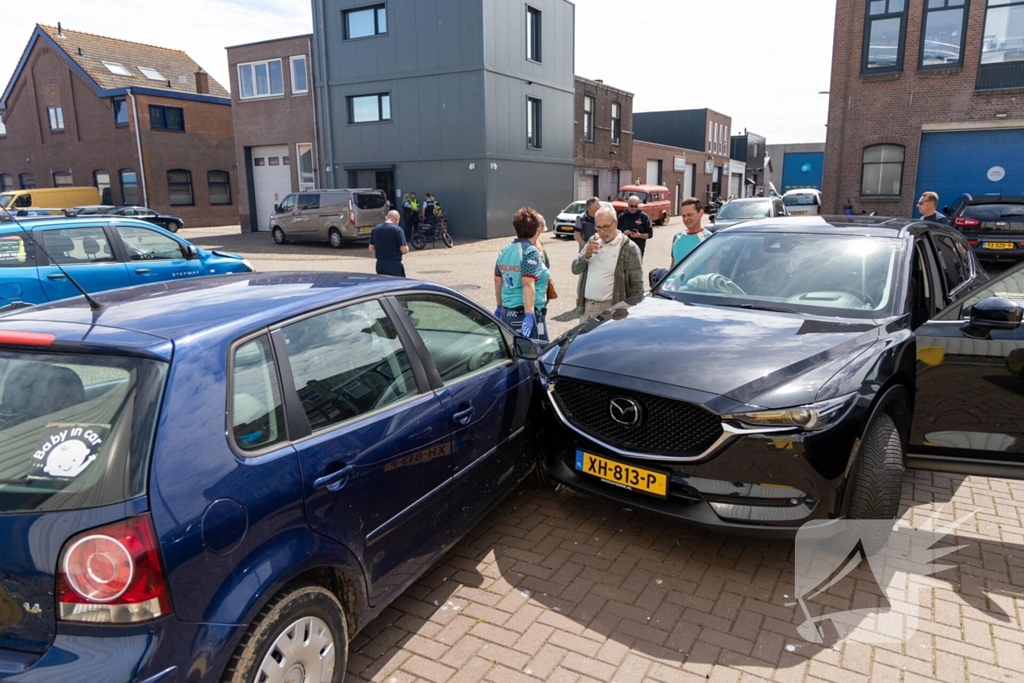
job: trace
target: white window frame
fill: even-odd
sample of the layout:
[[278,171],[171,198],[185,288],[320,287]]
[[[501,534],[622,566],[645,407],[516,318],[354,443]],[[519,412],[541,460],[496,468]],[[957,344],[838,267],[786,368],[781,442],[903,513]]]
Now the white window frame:
[[[296,177],[298,184],[299,192],[307,192],[316,190],[316,164],[313,158],[313,148],[312,143],[297,143],[295,156],[296,160],[295,169],[296,167]],[[311,160],[312,174],[312,183],[302,183],[302,158],[303,148],[308,148]]]
[[131,77],[131,72],[125,67],[121,63],[105,61],[101,60],[101,62],[106,69],[111,73],[115,75],[127,77]]
[[[309,91],[309,77],[308,60],[306,55],[296,55],[289,58],[290,69],[291,89],[292,95],[306,95]],[[301,90],[296,89],[295,66],[297,61],[302,61],[304,65],[306,88]]]
[[617,102],[611,104],[611,138],[613,146],[621,143],[621,105]]
[[163,76],[158,70],[151,67],[147,67],[139,66],[138,68],[140,72],[146,79],[156,81],[167,81],[168,79]]
[[[244,101],[284,97],[284,81],[283,62],[281,58],[263,60],[236,64],[236,70],[238,81],[238,92],[239,100]],[[270,72],[270,64],[277,62],[281,67],[282,78],[281,91],[277,93],[272,91]],[[267,86],[268,94],[258,94],[258,90],[256,80],[256,66],[265,65],[267,70]],[[251,70],[253,89],[253,95],[244,97],[242,85],[242,73],[243,67]]]
[[526,7],[526,57],[528,61],[540,64],[543,63],[543,50],[542,46],[543,32],[543,12],[538,8],[528,5]]
[[61,132],[65,130],[64,119],[61,105],[47,107],[49,124],[49,128],[51,132]]
[[3,120],[3,115],[0,115],[0,137],[6,137],[7,133],[6,130],[6,125]]
[[595,137],[595,120],[596,98],[589,96],[584,96],[584,139],[593,142]]

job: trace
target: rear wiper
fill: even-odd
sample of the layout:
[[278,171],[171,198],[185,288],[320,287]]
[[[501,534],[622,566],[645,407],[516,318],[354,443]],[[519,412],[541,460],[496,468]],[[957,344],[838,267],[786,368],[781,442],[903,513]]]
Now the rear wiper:
[[711,305],[726,307],[739,308],[750,310],[757,310],[784,313],[797,313],[800,312],[794,309],[756,305],[747,303],[739,304],[715,303]]

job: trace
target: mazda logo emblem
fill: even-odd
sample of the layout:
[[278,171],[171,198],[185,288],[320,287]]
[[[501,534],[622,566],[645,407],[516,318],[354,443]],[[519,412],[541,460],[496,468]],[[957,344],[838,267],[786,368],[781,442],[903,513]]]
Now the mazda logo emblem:
[[632,399],[621,397],[610,400],[609,412],[612,419],[617,423],[626,426],[634,427],[640,424],[642,417],[642,411],[640,405]]

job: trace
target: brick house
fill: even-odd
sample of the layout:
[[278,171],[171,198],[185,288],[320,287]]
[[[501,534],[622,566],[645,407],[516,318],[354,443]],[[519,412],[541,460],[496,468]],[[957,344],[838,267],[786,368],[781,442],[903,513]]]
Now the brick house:
[[604,84],[602,80],[590,80],[575,76],[575,133],[576,199],[581,200],[594,196],[604,199],[616,196],[620,187],[630,184],[632,180],[633,110],[633,94]]
[[236,221],[235,153],[229,93],[184,52],[37,24],[0,102],[0,189],[90,185],[99,188],[101,202],[112,204],[145,204],[158,211],[179,216],[191,227],[230,224]]
[[928,3],[899,0],[838,0],[837,6],[823,188],[824,211],[838,213],[849,200],[857,210],[897,216],[916,215],[916,200],[924,190],[940,193],[940,209],[963,193],[978,195],[1024,193],[1024,31],[1024,0],[932,0]]
[[314,94],[314,64],[312,56],[312,34],[227,47],[232,93],[232,106],[239,187],[238,210],[242,232],[268,230],[271,209],[289,193],[322,188],[319,170],[320,163]]

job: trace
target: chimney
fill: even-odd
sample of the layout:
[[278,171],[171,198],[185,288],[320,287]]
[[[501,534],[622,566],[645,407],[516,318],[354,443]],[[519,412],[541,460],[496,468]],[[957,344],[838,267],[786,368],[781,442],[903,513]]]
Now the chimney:
[[595,82],[599,84],[603,84],[605,82],[601,79],[596,79]]
[[83,51],[81,47],[79,47],[78,46],[77,51],[78,56],[83,56]]
[[210,90],[209,85],[209,75],[201,68],[195,73],[196,87],[196,94],[209,94]]

